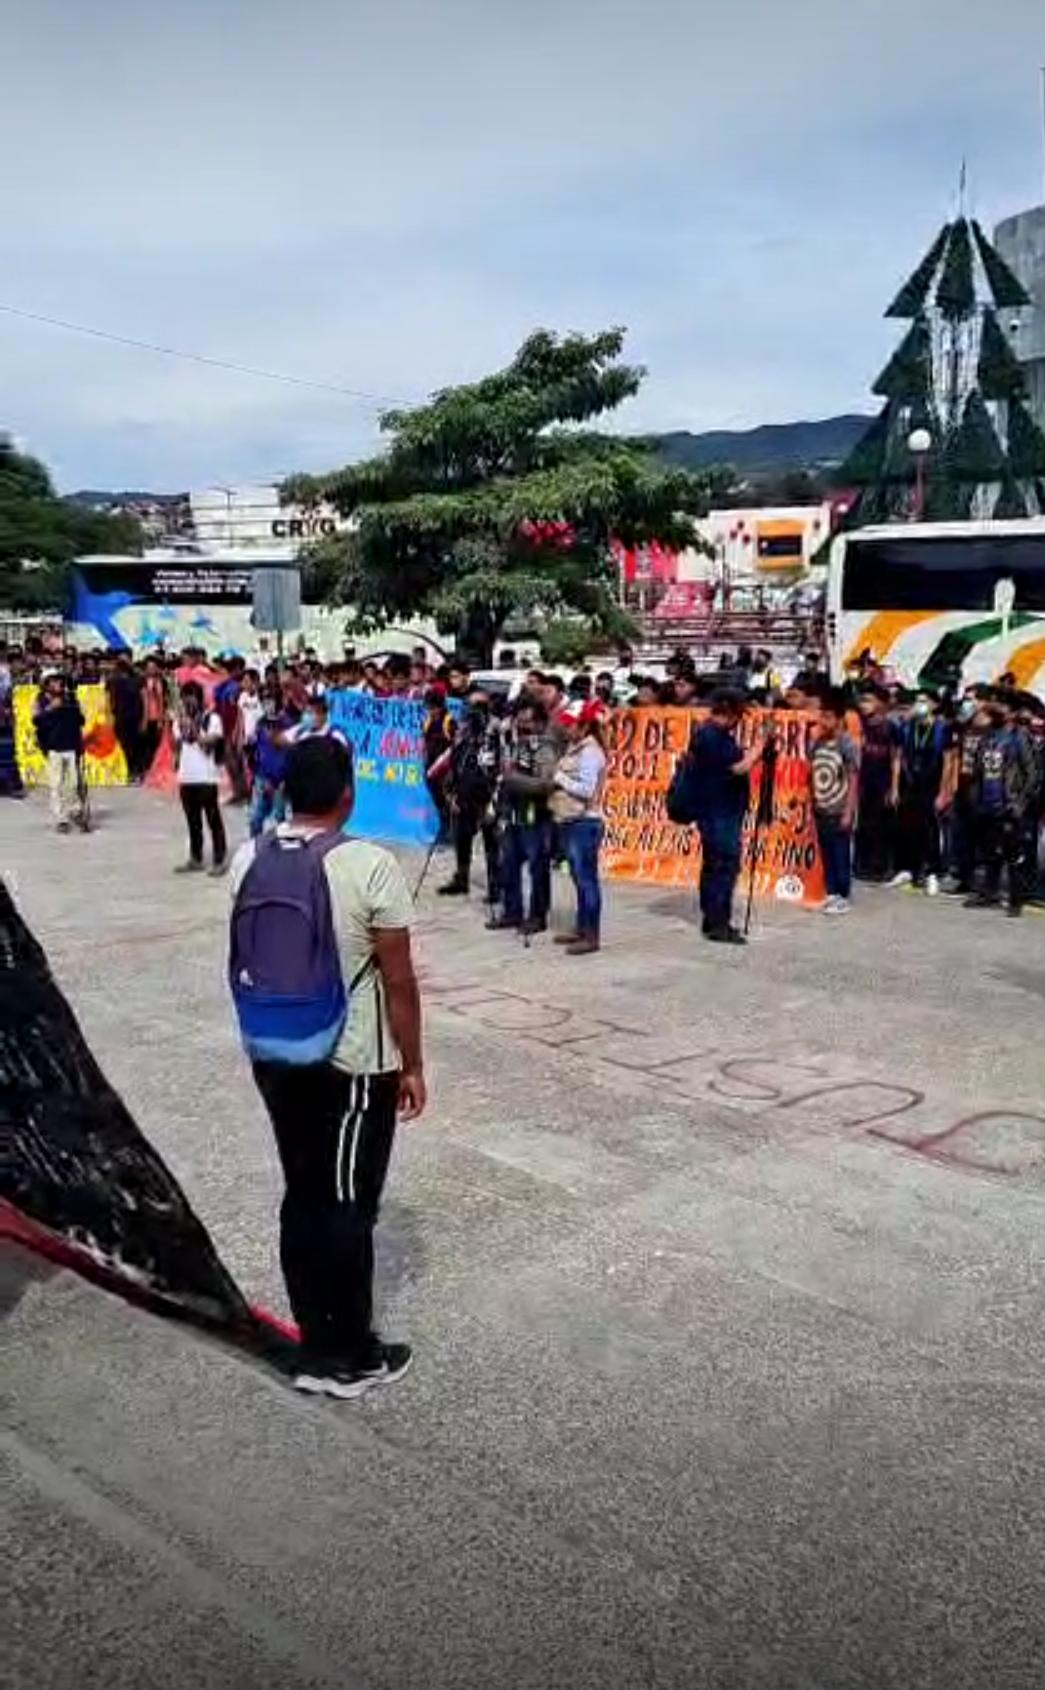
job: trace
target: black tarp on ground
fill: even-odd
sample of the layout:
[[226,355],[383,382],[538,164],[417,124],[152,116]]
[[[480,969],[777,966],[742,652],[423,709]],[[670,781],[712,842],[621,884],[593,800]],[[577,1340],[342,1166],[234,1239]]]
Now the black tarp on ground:
[[149,1144],[94,1059],[72,1011],[52,977],[45,954],[20,915],[4,883],[0,879],[0,1196],[22,1214],[85,1252],[128,1291],[249,1340],[258,1338],[257,1323],[174,1177]]

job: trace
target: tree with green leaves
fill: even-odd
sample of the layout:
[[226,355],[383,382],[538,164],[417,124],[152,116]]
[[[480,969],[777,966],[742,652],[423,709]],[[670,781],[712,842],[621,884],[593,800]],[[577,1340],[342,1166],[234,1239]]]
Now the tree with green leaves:
[[0,606],[17,610],[58,610],[63,606],[69,565],[78,554],[106,551],[124,553],[141,551],[141,531],[134,518],[84,510],[57,495],[46,468],[36,459],[16,451],[7,439],[0,438]]
[[525,341],[508,367],[477,382],[437,392],[426,406],[386,413],[380,423],[390,443],[382,455],[324,476],[294,476],[281,489],[285,500],[310,505],[325,501],[353,520],[353,528],[310,547],[306,560],[336,601],[351,607],[355,628],[369,631],[410,618],[429,618],[478,664],[490,663],[495,643],[509,619],[523,617],[539,626],[565,621],[594,637],[629,639],[635,631],[619,606],[614,540],[629,548],[654,542],[678,549],[694,544],[692,518],[707,512],[709,478],[658,464],[648,443],[593,431],[589,425],[638,392],[645,370],[621,362],[625,331],[615,328],[590,337],[537,331]]
[[[920,517],[943,520],[971,517],[1019,517],[1042,512],[1041,477],[1045,469],[1045,439],[1026,406],[1026,377],[996,314],[1030,303],[1025,289],[976,221],[960,217],[942,229],[926,255],[885,313],[912,325],[873,387],[885,404],[836,476],[839,485],[860,490],[849,516],[850,524]],[[915,464],[907,443],[913,430],[927,430],[933,443],[925,467],[925,496],[921,509],[915,510]]]

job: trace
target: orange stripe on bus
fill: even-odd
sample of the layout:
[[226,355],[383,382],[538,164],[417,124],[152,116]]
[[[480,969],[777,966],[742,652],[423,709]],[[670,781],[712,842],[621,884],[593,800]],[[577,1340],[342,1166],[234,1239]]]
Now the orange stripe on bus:
[[936,618],[942,613],[938,610],[926,611],[877,611],[856,638],[845,658],[845,666],[855,663],[865,649],[869,649],[877,660],[885,659],[898,638],[913,627]]
[[1005,663],[1000,673],[1012,673],[1016,679],[1016,687],[1022,690],[1027,689],[1037,672],[1045,663],[1045,637],[1028,643],[1018,648]]

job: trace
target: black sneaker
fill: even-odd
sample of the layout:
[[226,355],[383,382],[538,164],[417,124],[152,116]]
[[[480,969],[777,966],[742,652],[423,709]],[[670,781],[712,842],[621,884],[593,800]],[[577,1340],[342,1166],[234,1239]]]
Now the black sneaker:
[[293,1381],[295,1389],[306,1394],[327,1396],[346,1401],[356,1400],[366,1394],[373,1382],[369,1374],[360,1368],[332,1361],[312,1360],[303,1364]]
[[521,925],[520,920],[501,915],[494,915],[485,923],[486,931],[497,931],[518,930]]
[[377,1341],[367,1361],[356,1365],[314,1358],[304,1362],[294,1381],[295,1388],[305,1394],[324,1395],[343,1401],[358,1400],[373,1388],[398,1382],[410,1368],[413,1357],[409,1345],[395,1343],[387,1344]]
[[981,909],[996,908],[1000,903],[1000,896],[979,892],[974,892],[964,900],[963,908],[972,909]]
[[404,1377],[412,1365],[413,1355],[411,1347],[404,1343],[387,1343],[379,1341],[376,1345],[371,1360],[360,1370],[361,1376],[367,1380],[371,1386],[386,1386],[396,1383]]
[[522,923],[521,930],[524,936],[530,937],[545,933],[548,927],[547,918],[529,918]]
[[443,897],[468,896],[469,892],[469,886],[467,882],[455,878],[438,888],[438,895]]
[[730,926],[726,927],[710,927],[704,932],[704,936],[708,941],[717,943],[744,946],[747,942],[745,936],[736,928]]

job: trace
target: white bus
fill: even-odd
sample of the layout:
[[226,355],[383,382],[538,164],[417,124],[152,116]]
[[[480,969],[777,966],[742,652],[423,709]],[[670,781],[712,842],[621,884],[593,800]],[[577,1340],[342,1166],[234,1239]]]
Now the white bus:
[[832,545],[827,594],[827,631],[832,677],[838,682],[866,650],[902,684],[910,687],[993,682],[1011,672],[1018,687],[1045,699],[1045,516],[1014,521],[907,524],[865,528],[838,536]]

